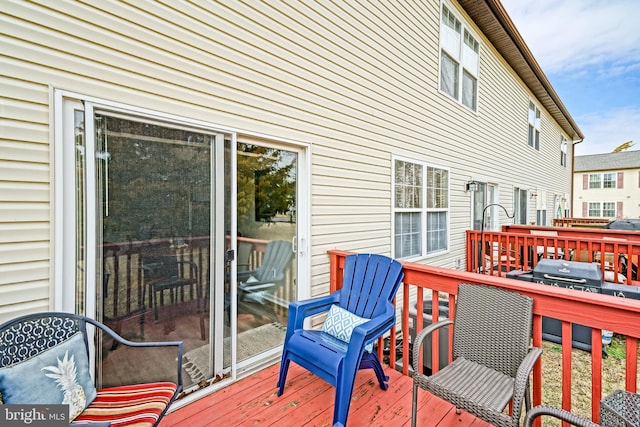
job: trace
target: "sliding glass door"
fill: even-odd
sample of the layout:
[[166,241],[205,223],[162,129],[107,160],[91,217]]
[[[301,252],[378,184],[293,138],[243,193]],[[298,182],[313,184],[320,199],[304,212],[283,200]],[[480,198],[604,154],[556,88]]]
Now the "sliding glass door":
[[298,299],[297,278],[298,219],[298,194],[299,150],[267,144],[263,141],[239,138],[237,154],[238,197],[237,206],[238,235],[237,240],[238,254],[236,287],[238,292],[237,323],[238,361],[249,360],[282,345],[286,328],[288,303]]
[[[129,109],[124,106],[66,98],[58,94],[56,100],[61,133],[56,138],[56,264],[55,309],[95,317],[131,341],[184,341],[183,375],[186,390],[193,390],[236,375],[237,370],[254,369],[264,361],[276,358],[284,337],[288,303],[309,295],[308,285],[301,293],[297,283],[302,259],[307,270],[307,242],[300,230],[308,229],[308,197],[300,204],[301,170],[308,171],[307,151],[297,146],[244,137],[193,121]],[[98,337],[94,346],[96,379],[100,386],[155,380],[174,368],[151,361],[140,364],[130,363],[131,354],[107,338]],[[132,371],[128,366],[143,366]]]
[[[88,315],[105,323],[126,338],[135,341],[183,341],[185,353],[191,358],[183,363],[186,387],[225,373],[230,365],[230,300],[228,290],[229,263],[225,257],[234,242],[228,237],[233,234],[232,207],[232,161],[235,150],[233,135],[178,121],[131,113],[98,105],[70,101],[65,104],[63,153],[60,158],[65,167],[62,233],[58,233],[63,241],[62,288],[56,299],[60,309]],[[95,370],[98,383],[103,386],[115,385],[123,381],[147,381],[175,368],[154,363],[132,364],[125,349],[106,338],[95,345]],[[128,366],[144,367],[129,371]]]

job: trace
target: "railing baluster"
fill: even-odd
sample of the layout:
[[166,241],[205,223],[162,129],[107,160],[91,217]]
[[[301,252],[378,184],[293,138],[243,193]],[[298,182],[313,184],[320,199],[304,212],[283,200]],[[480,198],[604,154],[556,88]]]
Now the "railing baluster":
[[563,320],[562,325],[562,372],[562,408],[571,411],[571,393],[572,361],[572,332],[571,323]]
[[602,362],[603,358],[602,347],[602,330],[595,328],[593,328],[591,332],[592,352],[591,350],[592,368],[592,377],[591,381],[592,387],[591,399],[592,403],[592,419],[598,422],[599,418],[600,402],[602,395]]
[[626,337],[626,342],[626,390],[634,393],[637,391],[636,387],[637,381],[637,352],[638,342],[637,338]]

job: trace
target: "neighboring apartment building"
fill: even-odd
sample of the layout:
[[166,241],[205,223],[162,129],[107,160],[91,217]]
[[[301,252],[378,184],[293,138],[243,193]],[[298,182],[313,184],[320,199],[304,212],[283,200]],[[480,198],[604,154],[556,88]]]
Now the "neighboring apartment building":
[[600,154],[575,156],[574,170],[573,207],[574,216],[586,218],[590,217],[615,219],[616,218],[640,218],[640,150]]
[[[130,312],[134,292],[139,310],[153,305],[142,247],[165,242],[167,251],[189,251],[204,289],[208,316],[200,316],[201,326],[180,328],[170,338],[185,340],[187,351],[204,343],[211,354],[208,374],[230,370],[232,375],[278,357],[278,342],[247,355],[229,350],[242,341],[235,302],[238,235],[254,246],[270,240],[292,241],[293,258],[285,291],[277,296],[284,302],[328,293],[329,249],[381,253],[403,259],[451,268],[463,268],[466,254],[465,229],[478,228],[484,212],[493,228],[513,221],[490,203],[498,203],[514,214],[516,223],[550,223],[567,208],[571,188],[573,145],[584,138],[498,0],[281,2],[155,2],[102,0],[85,2],[32,2],[7,0],[0,3],[0,103],[0,321],[29,312],[52,309],[74,311],[109,321]],[[115,303],[114,282],[137,288]]]

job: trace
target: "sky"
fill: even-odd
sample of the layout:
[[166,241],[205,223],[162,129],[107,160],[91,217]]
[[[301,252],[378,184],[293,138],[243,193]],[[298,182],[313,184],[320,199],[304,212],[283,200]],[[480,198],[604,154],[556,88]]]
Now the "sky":
[[575,155],[610,153],[622,143],[632,140],[634,145],[630,150],[640,150],[640,0],[500,0],[550,82],[585,137],[584,141],[576,145]]

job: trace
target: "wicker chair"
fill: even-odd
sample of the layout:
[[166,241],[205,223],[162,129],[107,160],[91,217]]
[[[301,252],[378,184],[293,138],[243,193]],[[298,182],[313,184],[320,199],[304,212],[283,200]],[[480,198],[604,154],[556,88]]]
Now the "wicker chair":
[[550,406],[537,406],[528,411],[525,416],[523,427],[532,427],[535,418],[546,415],[551,416],[579,427],[600,427],[600,425],[592,422],[592,421],[585,419],[565,410]]
[[[122,338],[104,324],[80,315],[56,312],[46,312],[21,316],[0,325],[0,396],[6,404],[41,405],[68,404],[70,419],[76,418],[70,426],[127,426],[146,427],[157,426],[169,407],[182,390],[182,342],[132,342]],[[127,347],[159,348],[156,361],[166,356],[168,365],[176,358],[175,370],[166,374],[167,379],[141,384],[132,384],[96,389],[91,373],[90,342],[97,338],[112,339]]]
[[[449,319],[430,325],[418,334],[413,345],[412,361],[416,371],[413,376],[412,426],[416,427],[417,397],[419,387],[455,405],[458,410],[462,409],[496,426],[518,427],[523,401],[530,408],[528,379],[533,366],[542,353],[542,349],[530,347],[533,299],[510,291],[481,285],[461,284],[458,290],[455,321]],[[418,364],[423,340],[435,330],[453,324],[453,362],[431,376],[419,373]],[[511,400],[512,404],[511,416],[503,410]],[[446,328],[438,333],[449,332]]]

